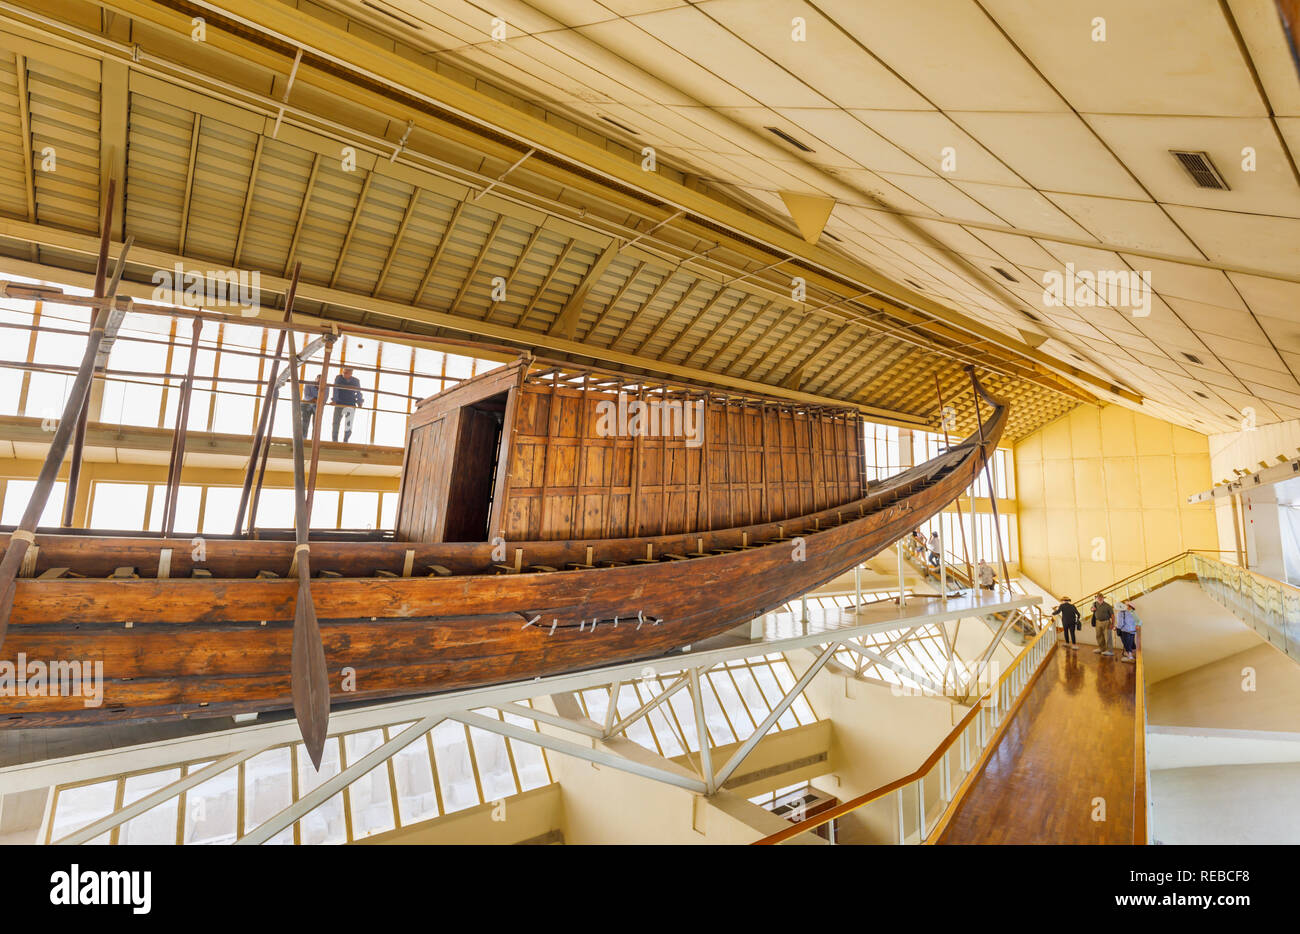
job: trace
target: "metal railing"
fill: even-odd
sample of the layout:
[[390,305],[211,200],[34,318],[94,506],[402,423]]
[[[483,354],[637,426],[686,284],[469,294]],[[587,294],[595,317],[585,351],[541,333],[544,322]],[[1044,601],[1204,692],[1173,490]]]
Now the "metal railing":
[[774,844],[788,841],[813,842],[813,830],[836,820],[835,843],[840,844],[914,844],[931,842],[980,769],[1022,696],[1055,645],[1057,637],[1055,626],[1042,629],[917,770],[906,776],[760,840],[758,844]]
[[[814,831],[835,820],[835,844],[921,844],[933,842],[978,774],[1009,716],[1015,711],[1031,681],[1057,642],[1057,630],[1039,610],[1035,621],[1039,630],[1010,666],[923,763],[912,773],[756,842],[760,844],[812,842]],[[1207,593],[1292,657],[1300,658],[1300,589],[1218,560],[1205,551],[1185,551],[1098,591],[1112,604],[1131,600],[1179,578],[1197,579]],[[1146,715],[1142,665],[1139,655],[1135,734],[1135,813],[1133,843],[1149,843],[1150,827],[1149,767],[1145,755]]]
[[1189,573],[1194,573],[1209,596],[1255,630],[1263,638],[1296,661],[1300,661],[1300,588],[1288,584],[1236,565],[1226,563],[1199,552],[1191,552],[1179,557],[1186,560]]

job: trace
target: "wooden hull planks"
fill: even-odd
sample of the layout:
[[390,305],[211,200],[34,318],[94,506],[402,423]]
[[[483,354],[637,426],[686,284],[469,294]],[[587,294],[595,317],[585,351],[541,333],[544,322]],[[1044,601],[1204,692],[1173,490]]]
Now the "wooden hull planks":
[[[599,560],[634,561],[650,547],[656,561],[618,566],[515,574],[491,574],[491,545],[384,542],[312,543],[313,564],[321,569],[400,573],[411,550],[417,574],[437,563],[457,573],[447,576],[314,578],[311,584],[335,704],[426,694],[521,680],[663,656],[676,649],[726,631],[842,574],[939,512],[971,483],[1005,426],[1006,407],[1001,405],[985,428],[985,446],[967,443],[876,488],[860,500],[781,523],[631,540],[522,543],[528,563],[580,563],[591,547]],[[95,660],[103,663],[103,702],[88,707],[84,696],[0,696],[0,727],[18,727],[208,716],[290,708],[289,668],[295,579],[248,579],[269,565],[284,574],[292,553],[292,542],[208,541],[205,562],[190,561],[189,540],[39,535],[38,573],[44,567],[70,567],[89,575],[125,565],[135,567],[140,579],[21,579],[7,640],[0,650],[0,665],[26,660]],[[152,578],[147,560],[171,546],[172,578]],[[190,565],[242,577],[188,578]],[[702,540],[705,549],[735,549],[691,558]],[[355,690],[345,690],[345,669],[352,669]],[[796,535],[803,539],[799,561],[791,540]]]

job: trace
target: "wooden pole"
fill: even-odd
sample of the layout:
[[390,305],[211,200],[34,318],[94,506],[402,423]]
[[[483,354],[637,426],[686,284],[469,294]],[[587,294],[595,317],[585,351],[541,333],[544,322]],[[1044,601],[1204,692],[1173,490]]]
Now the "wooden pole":
[[[62,527],[71,527],[73,519],[88,416],[89,400],[89,382],[73,416],[75,420],[72,460],[70,466],[62,523]],[[113,211],[115,203],[116,179],[110,178],[107,184],[107,195],[101,222],[101,234],[94,283],[94,299],[105,298]],[[111,311],[111,305],[99,305],[93,313],[92,321],[97,322],[103,314],[105,329],[108,321],[107,313]],[[96,341],[96,354],[99,349]]]
[[326,338],[321,371],[317,381],[317,393],[316,408],[314,414],[310,469],[307,487],[307,509],[309,520],[311,515],[317,476],[320,452],[321,433],[323,426],[323,416],[326,400],[327,375],[331,359],[334,337],[330,336]]
[[278,334],[276,348],[268,375],[267,389],[268,399],[263,404],[249,457],[249,462],[243,485],[233,532],[238,535],[243,533],[244,518],[247,510],[255,472],[264,439],[269,447],[268,427],[275,391],[276,380],[279,370],[280,359],[283,351],[287,329],[281,329]]
[[[962,544],[963,558],[967,572],[969,584],[973,589],[979,585],[975,579],[966,540],[960,500],[960,495],[954,501],[957,510],[959,530]],[[937,395],[940,407],[941,423],[946,447],[951,447],[951,441],[944,415],[944,403],[943,394],[938,375],[936,372],[935,377]],[[974,527],[975,517],[972,510],[972,524]]]
[[20,572],[30,575],[34,571],[33,562],[27,561],[28,551],[35,543],[35,529],[47,502],[76,426],[77,415],[88,393],[101,338],[105,332],[111,312],[111,303],[116,294],[125,265],[126,256],[133,242],[129,237],[119,256],[112,281],[108,288],[108,299],[97,311],[88,335],[86,347],[45,460],[20,523],[11,535],[0,565],[0,644],[3,644],[15,597],[16,579]]
[[192,326],[192,339],[185,379],[178,404],[176,425],[174,430],[172,455],[169,467],[162,531],[164,537],[170,536],[174,528],[180,481],[182,471],[194,377],[202,327],[202,319],[194,318]]
[[996,492],[989,463],[991,453],[985,449],[984,430],[979,405],[981,396],[987,396],[979,382],[973,366],[965,367],[971,378],[975,405],[975,411],[985,475],[993,517],[993,528],[997,543],[999,563],[1002,571],[1004,585],[1010,592],[1010,581],[1006,563],[996,499]]
[[[291,690],[295,714],[308,753],[315,768],[319,769],[328,728],[330,700],[327,665],[310,589],[309,515],[307,505],[303,431],[297,408],[302,401],[294,336],[288,336],[288,364],[290,371],[291,397],[294,405],[293,432],[293,463],[295,494],[295,549],[291,573],[296,571],[298,587],[294,619],[291,658]],[[286,320],[290,320],[301,264],[297,262],[286,298]]]

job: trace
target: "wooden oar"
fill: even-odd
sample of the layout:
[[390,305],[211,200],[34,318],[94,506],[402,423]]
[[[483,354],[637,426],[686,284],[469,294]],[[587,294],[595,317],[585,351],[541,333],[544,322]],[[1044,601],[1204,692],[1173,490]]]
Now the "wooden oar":
[[[328,725],[330,698],[327,665],[310,589],[309,517],[306,502],[303,429],[300,415],[301,393],[295,339],[291,331],[288,335],[288,365],[291,382],[295,500],[295,549],[293,562],[298,578],[291,656],[291,683],[294,711],[308,753],[315,768],[319,771]],[[290,320],[301,265],[296,263],[286,300],[286,320]]]
[[[24,560],[35,540],[34,533],[47,502],[78,421],[78,416],[87,396],[101,342],[111,317],[112,308],[124,269],[127,254],[134,240],[129,237],[123,246],[104,300],[95,313],[83,356],[31,497],[19,524],[12,534],[0,565],[0,646],[4,641],[15,596],[16,578],[23,569]],[[70,487],[67,496],[75,496],[75,489]]]

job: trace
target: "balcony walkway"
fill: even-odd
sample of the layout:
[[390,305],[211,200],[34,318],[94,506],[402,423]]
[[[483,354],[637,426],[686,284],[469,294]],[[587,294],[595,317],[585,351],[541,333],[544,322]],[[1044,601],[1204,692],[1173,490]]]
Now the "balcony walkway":
[[1093,628],[1084,623],[1077,651],[1060,642],[999,740],[998,744],[938,841],[944,844],[1130,844],[1133,839],[1136,665],[1119,662],[1120,652],[1109,658],[1094,654]]

